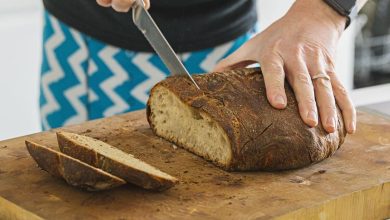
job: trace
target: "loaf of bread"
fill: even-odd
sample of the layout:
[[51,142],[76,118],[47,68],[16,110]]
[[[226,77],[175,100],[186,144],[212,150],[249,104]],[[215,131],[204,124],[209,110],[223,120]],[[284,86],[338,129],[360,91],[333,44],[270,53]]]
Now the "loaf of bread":
[[110,189],[122,185],[126,183],[125,181],[119,178],[101,170],[91,166],[79,160],[75,159],[49,148],[39,144],[30,141],[26,141],[26,146],[30,154],[37,163],[39,167],[46,171],[53,176],[64,179],[67,183],[73,186],[82,188],[91,191],[96,191]]
[[130,183],[134,184],[146,189],[161,191],[170,188],[178,182],[177,179],[144,162],[137,159],[132,155],[124,152],[102,141],[89,137],[72,133],[64,132],[57,132],[57,138],[60,149],[63,153],[87,163],[95,167],[99,168],[119,177]]
[[287,81],[285,86],[288,102],[286,109],[278,110],[272,107],[267,100],[264,80],[261,71],[257,69],[242,69],[198,75],[194,75],[195,80],[202,90],[196,88],[187,77],[179,76],[169,77],[156,85],[151,91],[147,106],[147,118],[152,129],[157,135],[170,141],[206,159],[227,170],[281,170],[299,168],[322,160],[332,155],[343,142],[346,134],[342,117],[338,109],[337,130],[333,133],[327,133],[320,124],[316,128],[311,128],[304,124],[299,115],[297,101]]

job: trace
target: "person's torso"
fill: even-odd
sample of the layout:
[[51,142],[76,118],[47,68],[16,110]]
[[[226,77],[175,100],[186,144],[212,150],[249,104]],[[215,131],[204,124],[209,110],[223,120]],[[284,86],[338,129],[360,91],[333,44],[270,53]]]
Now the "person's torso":
[[[175,0],[151,0],[151,7],[149,11],[155,21],[174,49],[178,52],[193,51],[216,46],[225,42],[235,39],[249,30],[253,27],[257,20],[255,0],[195,0],[191,1]],[[144,37],[135,26],[132,21],[131,12],[125,13],[120,13],[116,12],[111,8],[105,8],[98,5],[95,0],[43,0],[46,9],[60,20],[84,33],[104,42],[116,46],[131,50],[140,51],[153,51]]]

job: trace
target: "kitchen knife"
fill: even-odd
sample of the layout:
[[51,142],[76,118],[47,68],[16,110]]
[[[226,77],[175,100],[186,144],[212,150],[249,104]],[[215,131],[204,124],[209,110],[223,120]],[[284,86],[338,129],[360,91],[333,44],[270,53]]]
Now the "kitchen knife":
[[133,21],[137,27],[143,34],[167,67],[172,75],[187,75],[198,89],[200,89],[199,87],[177,56],[161,32],[148,12],[145,8],[144,2],[141,0],[136,0],[132,8],[132,17]]

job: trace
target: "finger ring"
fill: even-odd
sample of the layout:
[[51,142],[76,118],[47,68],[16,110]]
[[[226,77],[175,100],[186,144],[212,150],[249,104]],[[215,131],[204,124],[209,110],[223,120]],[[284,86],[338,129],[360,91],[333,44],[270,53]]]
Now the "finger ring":
[[316,75],[315,75],[311,77],[312,79],[313,80],[321,78],[323,78],[327,80],[330,80],[330,78],[327,74],[321,73]]

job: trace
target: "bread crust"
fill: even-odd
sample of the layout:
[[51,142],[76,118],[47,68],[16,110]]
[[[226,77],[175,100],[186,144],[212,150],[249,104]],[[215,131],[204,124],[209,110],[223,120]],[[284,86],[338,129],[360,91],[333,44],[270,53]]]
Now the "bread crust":
[[113,159],[106,157],[91,149],[89,149],[81,145],[76,141],[68,138],[64,132],[57,132],[57,138],[58,142],[61,152],[78,159],[90,165],[101,169],[112,174],[117,176],[125,180],[126,182],[131,183],[146,189],[160,191],[166,190],[174,186],[178,181],[177,179],[166,174],[170,178],[165,178],[146,171],[137,169],[133,167],[125,165]]
[[26,141],[26,146],[30,154],[37,163],[39,167],[46,171],[53,176],[63,179],[70,185],[91,191],[97,191],[111,189],[125,184],[127,183],[123,180],[102,170],[98,169],[71,157],[39,144],[30,141]]
[[[264,79],[259,68],[248,69],[244,68],[223,72],[218,72],[193,76],[201,90],[196,89],[188,78],[183,76],[171,76],[155,85],[151,91],[150,97],[155,95],[156,88],[162,86],[174,93],[182,102],[195,110],[207,114],[223,128],[229,138],[232,149],[232,160],[227,164],[215,164],[227,170],[267,170],[272,171],[299,168],[318,162],[334,154],[344,141],[346,133],[340,111],[337,107],[337,127],[336,132],[329,134],[322,128],[320,120],[317,127],[311,128],[304,124],[299,114],[297,101],[291,88],[286,81],[285,87],[288,103],[286,109],[278,110],[272,107],[267,100]],[[147,118],[152,130],[156,133],[155,126],[152,121],[151,98],[149,98],[147,105]]]

